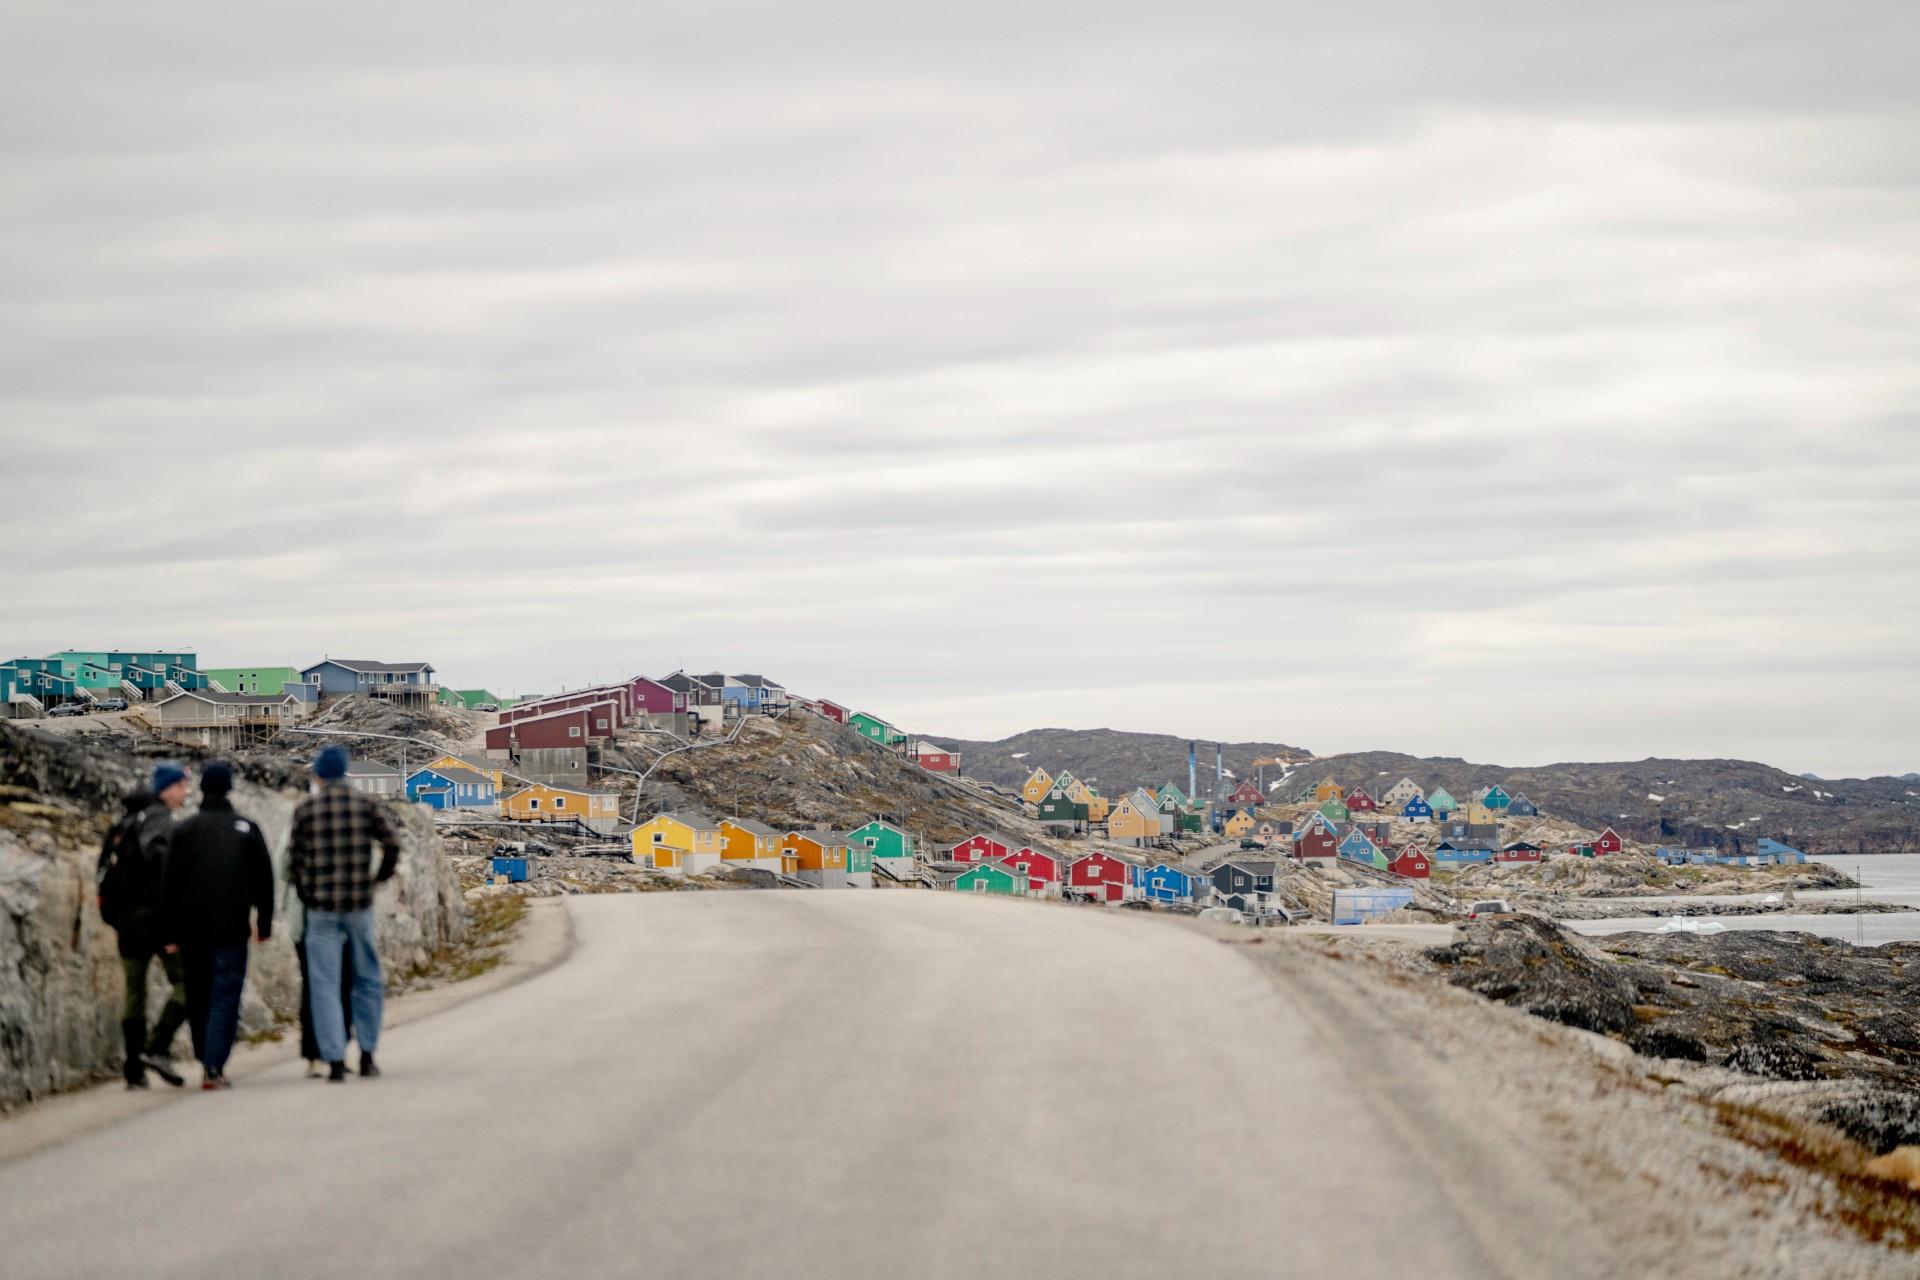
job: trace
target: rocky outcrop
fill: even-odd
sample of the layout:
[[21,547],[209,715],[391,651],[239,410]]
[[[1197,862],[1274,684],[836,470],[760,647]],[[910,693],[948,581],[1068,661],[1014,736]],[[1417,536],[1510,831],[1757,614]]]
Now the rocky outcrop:
[[[120,1063],[118,1012],[122,988],[114,934],[99,921],[93,902],[92,873],[102,835],[122,795],[141,781],[148,761],[0,724],[0,1107],[111,1075]],[[424,967],[433,952],[461,940],[467,929],[467,913],[460,887],[426,811],[400,806],[404,850],[394,885],[379,893],[378,940],[385,963],[398,972]],[[297,1017],[299,984],[290,937],[280,928],[268,944],[254,948],[243,1006],[242,1034],[261,1034]],[[244,764],[234,806],[260,823],[274,849],[283,849],[297,792],[298,771],[282,763],[252,761]]]
[[1451,985],[1472,991],[1544,1018],[1593,1032],[1624,1034],[1635,1028],[1633,989],[1606,957],[1580,939],[1541,917],[1511,914],[1465,922],[1460,940],[1446,947],[1430,949],[1425,954]]

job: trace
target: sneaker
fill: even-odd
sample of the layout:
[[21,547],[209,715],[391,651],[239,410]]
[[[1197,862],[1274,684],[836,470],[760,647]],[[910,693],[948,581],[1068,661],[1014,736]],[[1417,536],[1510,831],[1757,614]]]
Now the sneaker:
[[324,1074],[321,1062],[317,1060],[308,1060],[306,1064],[306,1078],[313,1079],[321,1078]]
[[360,1059],[359,1074],[364,1078],[377,1078],[381,1074],[372,1054],[367,1052],[362,1052]]
[[141,1076],[127,1078],[125,1088],[130,1091],[150,1089],[150,1084],[143,1073]]
[[150,1052],[142,1055],[140,1060],[144,1066],[151,1070],[172,1087],[184,1087],[184,1077],[174,1068],[171,1058],[159,1053]]
[[327,1077],[329,1082],[344,1082],[349,1078],[345,1061],[336,1061],[329,1064],[329,1073]]

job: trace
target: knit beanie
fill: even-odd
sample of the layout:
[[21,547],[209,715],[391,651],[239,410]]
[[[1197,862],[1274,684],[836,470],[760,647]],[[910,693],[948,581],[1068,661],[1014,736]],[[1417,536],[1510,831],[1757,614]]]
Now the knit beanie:
[[157,763],[153,769],[151,790],[157,796],[173,785],[186,779],[187,773],[182,765],[172,760],[164,760]]
[[225,797],[232,789],[234,782],[231,766],[225,762],[213,762],[204,767],[201,774],[200,786],[203,797],[209,801]]
[[345,747],[338,745],[330,745],[319,752],[313,763],[313,773],[322,780],[337,780],[345,777],[350,761],[349,753]]

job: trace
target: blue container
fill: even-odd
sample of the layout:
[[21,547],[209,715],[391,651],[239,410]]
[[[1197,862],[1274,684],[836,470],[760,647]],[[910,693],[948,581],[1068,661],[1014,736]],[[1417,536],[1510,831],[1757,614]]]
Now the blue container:
[[529,872],[529,859],[522,857],[496,857],[491,860],[491,872],[495,875],[506,875],[511,882],[517,883],[527,881]]

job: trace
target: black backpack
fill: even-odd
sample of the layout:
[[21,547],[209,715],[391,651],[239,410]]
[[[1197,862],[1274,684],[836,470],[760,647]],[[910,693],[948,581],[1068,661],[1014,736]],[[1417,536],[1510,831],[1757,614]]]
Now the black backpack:
[[96,870],[97,905],[103,922],[117,931],[124,930],[138,907],[140,890],[138,871],[142,855],[138,840],[143,813],[142,809],[130,809],[115,822],[105,837]]

